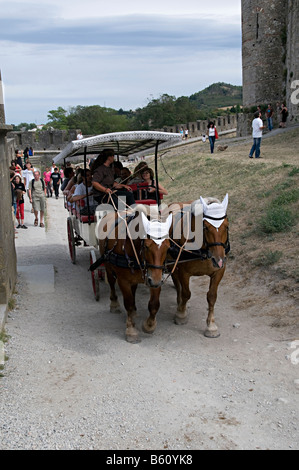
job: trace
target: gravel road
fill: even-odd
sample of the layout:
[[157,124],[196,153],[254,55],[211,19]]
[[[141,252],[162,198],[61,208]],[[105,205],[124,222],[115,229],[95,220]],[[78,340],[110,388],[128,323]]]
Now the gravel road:
[[[188,324],[180,327],[173,323],[176,296],[171,282],[163,287],[157,331],[151,336],[141,333],[142,343],[135,345],[125,342],[125,313],[112,315],[109,311],[109,291],[107,285],[101,284],[101,299],[99,303],[94,300],[88,268],[90,247],[80,247],[77,251],[77,264],[72,266],[68,253],[66,231],[66,213],[62,199],[48,199],[48,230],[33,226],[33,217],[26,204],[25,219],[29,230],[20,230],[16,240],[19,272],[15,309],[10,312],[6,329],[9,339],[5,346],[7,360],[0,382],[0,449],[147,449],[151,450],[236,449],[298,449],[299,342],[292,328],[272,328],[266,311],[288,301],[278,296],[271,298],[267,290],[253,281],[245,285],[238,277],[232,261],[220,286],[215,316],[221,333],[220,339],[212,340],[203,336],[207,311],[206,296],[209,278],[193,279],[192,284],[192,298],[189,305],[190,320]],[[141,285],[136,293],[140,325],[147,314],[148,290]]]

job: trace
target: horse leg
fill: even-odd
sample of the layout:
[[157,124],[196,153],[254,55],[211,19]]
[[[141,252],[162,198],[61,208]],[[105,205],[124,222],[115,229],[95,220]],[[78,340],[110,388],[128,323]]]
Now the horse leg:
[[172,278],[177,294],[177,304],[179,305],[181,302],[181,283],[180,283],[177,271],[176,271],[172,274]]
[[187,303],[191,297],[191,294],[189,286],[190,275],[184,272],[178,276],[178,281],[180,284],[180,292],[177,297],[178,301],[177,307],[177,311],[175,315],[174,322],[178,325],[183,325],[188,322],[187,307]]
[[152,334],[155,330],[157,325],[156,315],[158,311],[160,306],[160,302],[159,298],[160,298],[161,287],[159,288],[151,288],[150,291],[150,299],[148,305],[148,309],[150,314],[148,318],[144,321],[143,326],[143,331],[148,334]]
[[208,308],[207,327],[204,335],[209,338],[218,338],[220,335],[218,328],[215,322],[214,312],[214,308],[217,298],[217,292],[218,286],[224,274],[224,269],[222,269],[213,274],[210,278],[210,283],[209,290],[207,294]]
[[106,267],[106,269],[107,277],[110,288],[110,312],[113,313],[122,313],[116,292],[115,286],[116,282],[116,279],[113,273],[110,269]]
[[131,284],[126,281],[126,280],[119,278],[118,281],[120,289],[121,289],[124,301],[124,305],[127,312],[126,331],[126,340],[131,343],[137,343],[141,342],[138,331],[135,326],[134,316],[136,316],[135,295],[136,290],[137,286],[132,286],[135,288],[132,288]]
[[134,304],[135,316],[137,316],[137,310],[135,300],[136,293],[138,285],[139,284],[134,284],[136,285],[132,285],[131,288],[132,293],[134,300]]

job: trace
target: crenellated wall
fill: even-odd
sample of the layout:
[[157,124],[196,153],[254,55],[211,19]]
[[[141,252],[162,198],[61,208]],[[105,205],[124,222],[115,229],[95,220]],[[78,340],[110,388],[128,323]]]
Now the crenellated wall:
[[[197,120],[199,121],[178,124],[173,126],[166,126],[161,130],[165,132],[180,133],[181,128],[188,129],[189,133],[189,137],[199,137],[203,135],[203,134],[207,134],[207,131],[209,120]],[[216,125],[219,132],[232,130],[233,132],[237,127],[239,115],[237,114],[230,114],[223,116],[219,116],[210,120],[216,123]]]

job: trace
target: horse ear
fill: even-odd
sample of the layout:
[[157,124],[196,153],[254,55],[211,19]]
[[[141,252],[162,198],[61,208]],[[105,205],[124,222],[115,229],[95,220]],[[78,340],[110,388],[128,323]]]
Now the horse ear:
[[144,229],[147,235],[149,233],[150,225],[150,223],[147,218],[144,214],[145,213],[141,212],[141,216]]
[[200,201],[203,207],[203,213],[205,213],[207,208],[208,208],[208,207],[203,198],[200,196]]
[[168,228],[168,232],[172,224],[172,212],[168,217],[166,221],[167,226]]
[[228,195],[227,193],[222,203],[222,205],[225,211],[225,213],[227,212],[228,202]]

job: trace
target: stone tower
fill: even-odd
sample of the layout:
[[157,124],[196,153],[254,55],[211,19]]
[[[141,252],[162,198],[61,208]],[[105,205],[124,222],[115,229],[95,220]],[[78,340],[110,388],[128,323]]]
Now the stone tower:
[[284,81],[284,67],[283,60],[285,52],[286,7],[287,0],[242,0],[242,20],[243,42],[242,59],[243,57],[243,106],[250,107],[269,102],[273,104],[282,99],[282,92]]
[[287,23],[287,40],[286,63],[286,100],[290,119],[299,121],[299,0],[288,0]]
[[299,79],[299,0],[242,0],[242,31],[243,39],[242,43],[243,71],[243,106],[248,108],[263,104],[271,103],[275,109],[277,102],[285,102],[289,110],[289,120],[299,119],[299,106],[291,102],[294,95],[294,82]]

